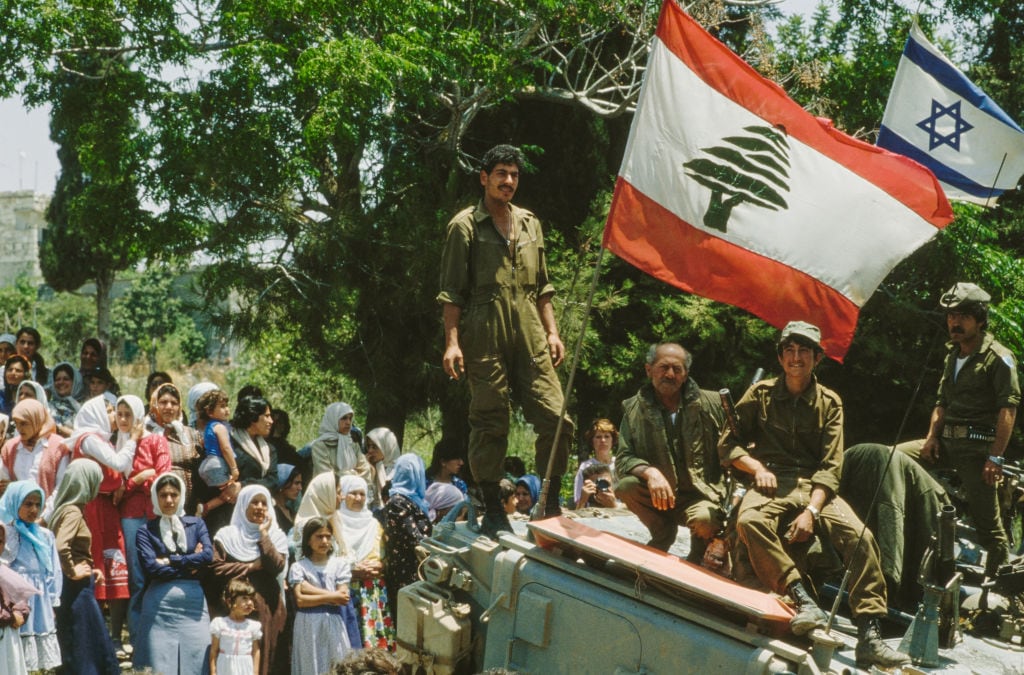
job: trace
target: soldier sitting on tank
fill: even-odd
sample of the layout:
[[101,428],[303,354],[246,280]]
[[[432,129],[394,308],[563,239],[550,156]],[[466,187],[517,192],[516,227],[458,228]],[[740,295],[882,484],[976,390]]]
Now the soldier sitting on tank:
[[740,503],[736,527],[760,583],[781,595],[789,595],[799,610],[790,622],[793,633],[799,636],[826,625],[827,617],[808,592],[789,546],[806,541],[816,533],[834,546],[851,572],[850,607],[859,632],[855,656],[858,667],[890,667],[910,662],[908,657],[882,642],[878,620],[887,614],[886,585],[882,574],[877,542],[846,503],[837,496],[843,457],[843,409],[839,395],[817,383],[813,370],[824,356],[819,328],[799,320],[785,326],[777,345],[777,354],[784,376],[752,384],[736,406],[738,434],[727,428],[718,445],[722,463],[753,475],[753,485]]
[[689,373],[692,363],[692,355],[679,344],[663,343],[650,346],[644,370],[648,379],[634,396],[624,401],[615,466],[619,479],[615,494],[651,532],[650,546],[666,552],[675,541],[680,524],[688,527],[691,535],[689,561],[700,563],[710,539],[721,529],[724,515],[720,506],[725,490],[722,471],[715,446],[725,418],[719,394],[700,389]]

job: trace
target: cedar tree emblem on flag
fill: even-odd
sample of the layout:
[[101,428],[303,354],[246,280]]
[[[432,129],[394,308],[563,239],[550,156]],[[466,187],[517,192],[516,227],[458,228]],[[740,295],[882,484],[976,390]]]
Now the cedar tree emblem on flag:
[[724,232],[732,209],[740,203],[748,202],[755,206],[775,210],[788,208],[779,190],[788,191],[788,145],[784,136],[768,126],[746,126],[747,136],[731,136],[721,139],[729,145],[706,148],[702,151],[718,160],[696,159],[682,164],[692,178],[712,191],[711,201],[703,218],[704,226]]
[[841,134],[826,120],[816,119],[699,26],[672,0],[664,2],[606,225],[603,246],[650,275],[688,292],[742,307],[779,328],[792,320],[805,320],[821,327],[825,352],[841,360],[853,340],[859,310],[892,268],[952,220],[952,211],[933,174],[915,162]]

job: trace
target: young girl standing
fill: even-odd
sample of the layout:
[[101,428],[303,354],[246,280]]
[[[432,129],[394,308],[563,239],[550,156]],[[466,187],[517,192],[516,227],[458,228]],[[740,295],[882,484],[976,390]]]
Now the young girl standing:
[[296,675],[318,675],[329,671],[332,663],[343,658],[351,649],[340,607],[349,604],[349,583],[351,579],[351,565],[347,558],[334,556],[334,534],[330,520],[319,516],[311,518],[304,524],[302,532],[302,558],[292,565],[288,577],[289,585],[295,594],[297,609],[294,626],[291,674]]
[[262,637],[262,628],[260,623],[247,617],[254,611],[256,593],[252,585],[241,579],[231,580],[224,592],[224,601],[229,609],[229,617],[217,617],[210,622],[211,639],[210,660],[210,675],[252,675],[260,670],[260,641]]

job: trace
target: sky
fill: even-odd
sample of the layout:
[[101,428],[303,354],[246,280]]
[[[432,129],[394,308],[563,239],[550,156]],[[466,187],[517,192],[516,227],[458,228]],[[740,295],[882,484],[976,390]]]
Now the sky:
[[[49,110],[45,108],[26,110],[19,99],[0,100],[0,192],[20,190],[32,190],[39,193],[52,194],[59,169],[55,146],[49,139]],[[783,0],[779,6],[786,13],[810,13],[817,5],[820,0]]]

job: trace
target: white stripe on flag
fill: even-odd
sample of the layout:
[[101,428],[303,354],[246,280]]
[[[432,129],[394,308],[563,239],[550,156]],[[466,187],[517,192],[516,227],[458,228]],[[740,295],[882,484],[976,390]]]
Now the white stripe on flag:
[[687,175],[682,164],[704,155],[705,148],[721,145],[723,137],[744,134],[743,127],[770,124],[706,84],[655,37],[644,86],[620,175],[645,195],[696,228],[812,276],[841,293],[859,307],[864,304],[894,265],[933,236],[937,229],[899,201],[832,159],[789,136],[790,190],[781,192],[789,209],[774,211],[744,203],[734,208],[725,233],[703,227],[703,217],[710,201],[710,191]]

